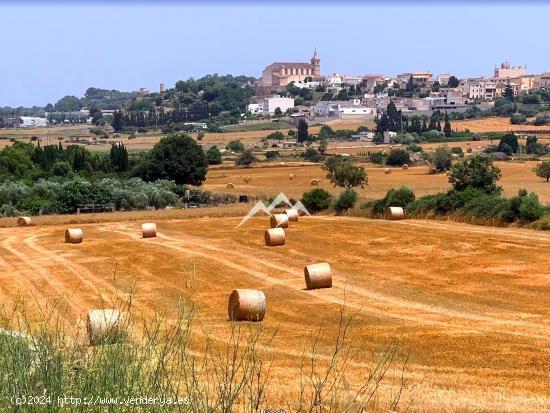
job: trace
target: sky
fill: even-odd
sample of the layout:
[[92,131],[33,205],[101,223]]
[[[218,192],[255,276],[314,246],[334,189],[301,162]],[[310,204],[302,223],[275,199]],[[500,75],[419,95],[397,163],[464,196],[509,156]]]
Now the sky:
[[329,3],[290,1],[275,3],[188,3],[168,2],[157,4],[120,2],[116,3],[4,3],[0,0],[0,106],[43,106],[66,95],[82,96],[89,86],[128,91],[143,87],[155,92],[162,81],[170,88],[180,79],[197,78],[209,73],[260,76],[263,69],[274,61],[310,61],[315,46],[320,56],[322,74],[340,73],[353,74],[383,73],[389,75],[410,71],[428,70],[435,74],[451,73],[459,77],[491,75],[495,65],[506,59],[514,65],[526,65],[529,73],[550,72],[550,7],[538,2],[505,3],[487,2],[480,5],[471,2],[441,6],[438,2],[408,3],[387,1],[363,3],[342,1]]

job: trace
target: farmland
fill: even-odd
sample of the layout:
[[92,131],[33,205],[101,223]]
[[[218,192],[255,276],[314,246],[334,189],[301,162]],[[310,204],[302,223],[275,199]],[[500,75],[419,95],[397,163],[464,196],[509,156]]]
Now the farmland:
[[[328,350],[333,340],[341,306],[356,315],[349,334],[354,348],[345,378],[354,386],[374,358],[391,340],[400,339],[399,359],[410,350],[402,402],[413,411],[542,411],[550,409],[550,395],[547,383],[550,361],[547,350],[549,339],[550,264],[546,251],[550,243],[550,235],[527,230],[486,228],[454,223],[439,223],[411,220],[395,222],[324,216],[303,218],[287,231],[287,245],[274,248],[265,247],[262,240],[267,218],[256,218],[237,229],[240,217],[205,217],[192,219],[168,210],[169,216],[155,215],[159,231],[157,238],[142,240],[138,222],[114,215],[119,221],[82,224],[86,240],[80,245],[63,244],[64,222],[74,218],[62,216],[45,226],[0,229],[0,298],[6,306],[23,296],[28,304],[60,298],[67,309],[65,319],[82,329],[86,310],[100,306],[100,295],[107,300],[116,287],[122,294],[134,290],[133,311],[147,319],[161,307],[173,318],[180,296],[196,305],[196,322],[216,340],[229,341],[230,324],[227,320],[227,298],[233,288],[261,288],[267,296],[267,313],[262,325],[267,335],[277,332],[270,348],[273,364],[267,396],[270,406],[288,407],[289,397],[295,397],[301,353],[307,350],[320,324],[329,329],[320,338],[319,348]],[[333,289],[304,291],[303,265],[327,260],[333,269]],[[380,405],[399,386],[399,369],[391,368],[379,391]]]
[[[300,198],[303,193],[313,188],[310,184],[311,179],[321,179],[320,186],[334,193],[340,192],[325,177],[326,173],[321,168],[319,164],[292,166],[286,164],[241,169],[233,168],[223,168],[210,169],[203,187],[208,190],[237,194],[262,195],[268,196],[283,192],[289,197]],[[367,165],[366,169],[369,179],[368,185],[363,189],[356,189],[363,199],[373,199],[383,197],[389,189],[402,186],[406,186],[413,190],[417,196],[440,192],[450,189],[446,174],[429,175],[427,167],[412,167],[407,170],[393,167],[391,175],[385,175],[382,167]],[[516,194],[519,189],[524,188],[537,193],[544,204],[550,202],[550,186],[543,180],[535,176],[532,169],[538,162],[529,161],[519,163],[497,162],[498,167],[502,170],[503,176],[499,184],[503,186],[505,195],[512,196]],[[235,185],[235,189],[225,189],[228,182]],[[292,182],[287,178],[291,173],[297,176]],[[245,175],[253,179],[248,183],[243,182]]]

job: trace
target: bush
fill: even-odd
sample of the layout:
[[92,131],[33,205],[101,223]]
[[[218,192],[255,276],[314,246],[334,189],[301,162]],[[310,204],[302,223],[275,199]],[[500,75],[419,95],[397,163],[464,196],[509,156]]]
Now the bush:
[[326,177],[336,186],[349,188],[359,186],[363,187],[368,184],[368,179],[366,171],[363,167],[355,166],[345,158],[340,156],[333,156],[326,161],[322,168],[323,170],[327,171]]
[[384,198],[364,204],[362,208],[371,210],[375,214],[383,214],[388,207],[392,206],[406,208],[410,204],[414,202],[416,197],[413,191],[406,187],[402,187],[397,189],[390,189],[386,194]]
[[550,182],[550,161],[544,161],[536,166],[533,170],[537,176],[542,178],[546,180],[546,182]]
[[227,146],[226,147],[227,150],[234,152],[243,152],[245,149],[244,144],[241,143],[240,140],[234,140],[230,142],[229,142]]
[[375,164],[381,165],[385,163],[385,157],[384,153],[380,152],[374,152],[369,154],[369,161]]
[[312,190],[304,193],[302,197],[301,201],[309,212],[313,213],[321,211],[328,209],[330,205],[332,200],[332,196],[329,192],[322,188],[316,188]]
[[518,114],[513,114],[510,118],[511,124],[516,125],[518,125],[525,124],[527,121],[526,115],[517,113]]
[[355,204],[358,198],[356,191],[351,188],[346,188],[340,195],[336,201],[334,206],[337,212],[341,212],[354,207]]
[[236,159],[235,164],[239,166],[248,166],[257,161],[251,149],[245,151]]
[[402,165],[410,163],[410,156],[408,151],[401,149],[393,149],[389,154],[385,161],[386,165],[393,166],[402,166]]
[[315,149],[310,147],[304,153],[304,158],[312,162],[319,162],[323,160],[324,156],[321,154]]
[[279,152],[277,151],[267,151],[265,154],[266,158],[270,160],[279,157]]
[[493,160],[485,156],[479,155],[460,160],[451,167],[450,172],[449,181],[455,190],[461,191],[469,187],[480,189],[487,193],[492,193],[501,190],[495,183],[501,178],[501,170],[493,164]]
[[67,162],[63,161],[58,161],[53,164],[52,169],[52,174],[56,176],[67,177],[72,171],[71,165]]
[[443,172],[447,170],[451,167],[452,161],[451,153],[446,145],[440,145],[435,149],[432,161],[436,171]]
[[221,152],[216,145],[214,145],[206,151],[206,156],[209,165],[214,165],[221,164],[222,162],[222,154]]

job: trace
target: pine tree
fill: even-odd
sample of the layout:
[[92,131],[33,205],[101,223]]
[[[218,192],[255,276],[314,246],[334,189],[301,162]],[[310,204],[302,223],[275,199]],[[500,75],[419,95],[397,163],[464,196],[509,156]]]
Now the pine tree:
[[111,124],[111,125],[116,133],[122,130],[124,125],[123,114],[119,111],[115,111],[113,115],[113,118]]
[[508,82],[503,93],[503,97],[508,99],[512,101],[514,101],[514,97],[515,98],[513,89],[510,83],[511,82]]
[[110,160],[114,170],[118,172],[122,172],[128,170],[128,153],[125,147],[122,143],[118,142],[111,146],[110,156]]
[[297,130],[297,141],[300,143],[305,142],[309,140],[308,128],[308,124],[304,119],[300,119]]
[[446,111],[445,114],[445,122],[443,130],[445,134],[446,137],[450,137],[452,134],[452,129],[450,119]]

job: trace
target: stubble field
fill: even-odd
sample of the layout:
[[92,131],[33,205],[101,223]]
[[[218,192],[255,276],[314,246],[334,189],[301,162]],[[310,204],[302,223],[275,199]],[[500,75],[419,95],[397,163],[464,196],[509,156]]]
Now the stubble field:
[[[270,196],[283,192],[289,197],[299,199],[304,192],[316,188],[310,185],[311,179],[321,179],[319,186],[335,194],[339,193],[340,189],[335,187],[325,178],[326,172],[322,170],[320,164],[314,164],[307,166],[290,166],[285,164],[248,168],[224,168],[210,169],[203,187],[208,190],[237,194],[261,195]],[[443,174],[429,175],[427,166],[417,167],[411,167],[406,170],[399,168],[392,168],[392,173],[387,176],[384,172],[384,168],[367,164],[365,168],[369,177],[368,185],[363,189],[357,189],[362,199],[375,199],[382,198],[389,189],[406,186],[413,190],[417,196],[436,193],[450,189],[447,176]],[[550,185],[533,173],[532,169],[539,162],[531,161],[514,163],[506,162],[497,162],[497,166],[502,169],[502,178],[499,184],[503,187],[505,195],[510,196],[516,195],[519,189],[525,188],[538,194],[543,203],[550,203]],[[233,183],[236,187],[232,189],[226,188],[227,183]],[[293,181],[289,180],[290,173],[297,175]],[[248,183],[243,182],[245,176],[252,178]]]
[[[82,329],[86,310],[100,306],[100,294],[107,298],[115,288],[124,293],[134,289],[133,311],[146,318],[164,307],[170,315],[176,313],[180,296],[195,303],[197,323],[217,341],[229,340],[230,324],[227,320],[227,299],[233,288],[253,288],[265,291],[268,311],[262,324],[266,334],[276,333],[269,354],[274,360],[267,395],[273,408],[285,408],[298,387],[298,366],[319,326],[324,325],[327,331],[320,338],[319,349],[329,349],[333,342],[342,306],[356,315],[349,334],[354,348],[345,377],[354,386],[387,344],[400,339],[399,360],[410,350],[402,402],[410,411],[427,412],[456,411],[547,411],[550,407],[550,390],[548,386],[550,330],[550,278],[550,235],[526,230],[479,227],[462,224],[409,220],[396,222],[325,216],[303,218],[288,230],[286,246],[264,247],[263,234],[268,218],[256,218],[237,229],[240,217],[165,219],[157,215],[158,238],[141,240],[139,222],[128,221],[82,224],[86,240],[80,245],[63,244],[64,224],[0,229],[0,298],[5,306],[22,296],[27,304],[60,298],[68,309],[65,318]],[[321,261],[330,262],[333,272],[333,289],[304,290],[303,265]],[[383,382],[378,397],[383,401],[399,388],[400,370],[394,365]]]

